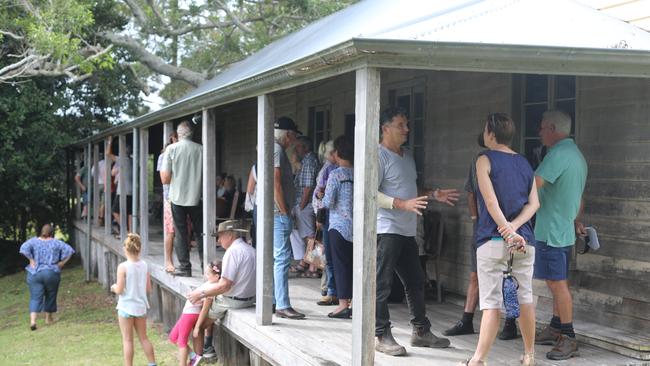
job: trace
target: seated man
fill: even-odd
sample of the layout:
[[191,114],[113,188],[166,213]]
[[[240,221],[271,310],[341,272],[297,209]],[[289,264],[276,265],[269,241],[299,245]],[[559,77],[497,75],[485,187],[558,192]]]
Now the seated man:
[[[229,308],[243,308],[253,306],[255,301],[256,279],[256,256],[255,249],[242,238],[247,232],[242,222],[235,220],[229,220],[219,224],[217,231],[219,244],[226,250],[223,258],[221,278],[217,283],[207,285],[202,291],[197,289],[187,294],[187,299],[194,304],[201,299],[210,296],[214,296],[214,300],[206,318],[201,328],[210,328],[215,321],[224,317]],[[208,349],[212,344],[212,337],[208,336],[205,341]]]

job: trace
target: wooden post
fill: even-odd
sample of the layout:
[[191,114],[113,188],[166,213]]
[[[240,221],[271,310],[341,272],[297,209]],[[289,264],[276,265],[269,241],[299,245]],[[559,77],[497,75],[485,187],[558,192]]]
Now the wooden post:
[[216,159],[216,145],[215,140],[216,126],[214,110],[204,108],[202,112],[202,125],[203,167],[202,171],[203,191],[203,265],[206,269],[209,261],[216,258]]
[[139,132],[139,137],[140,141],[139,146],[139,184],[139,211],[140,233],[142,244],[142,256],[145,257],[148,255],[149,247],[149,223],[148,218],[149,206],[148,195],[149,197],[148,176],[149,140],[148,128],[142,128]]
[[111,233],[112,215],[111,185],[112,177],[112,165],[113,161],[108,159],[109,139],[107,138],[104,142],[105,167],[104,198],[104,217],[105,221],[104,232],[106,237],[110,237]]
[[272,325],[273,279],[273,241],[274,219],[273,215],[274,195],[274,176],[273,172],[274,136],[273,120],[275,114],[273,97],[269,94],[258,96],[258,132],[257,139],[258,143],[257,156],[257,214],[256,223],[257,236],[256,241],[257,245],[256,272],[256,319],[258,325]]
[[86,161],[85,166],[87,169],[86,182],[84,182],[86,187],[88,203],[87,216],[86,215],[87,225],[87,232],[85,250],[85,262],[84,264],[86,281],[90,281],[91,260],[91,256],[90,252],[92,237],[92,220],[90,210],[90,197],[92,197],[93,189],[93,179],[91,175],[91,168],[93,159],[92,154],[92,143],[88,143],[86,150]]
[[99,180],[99,144],[93,144],[93,165],[92,194],[93,192],[92,201],[92,214],[94,221],[94,223],[97,227],[99,224],[100,199]]
[[[170,135],[174,130],[173,122],[171,121],[167,121],[163,123],[163,148],[167,143]],[[166,241],[169,234],[164,229],[164,212],[163,215],[163,237],[164,243]],[[163,204],[164,206],[164,201]]]
[[[75,220],[80,219],[83,207],[81,200],[81,196],[82,192],[76,183],[75,184]],[[81,153],[78,151],[74,153],[75,159],[75,164],[74,179],[76,176],[80,171],[81,167],[81,161],[84,157],[86,152],[85,147]]]
[[376,198],[378,186],[378,144],[380,93],[380,71],[375,68],[364,68],[356,71],[355,111],[356,115],[355,138],[354,200],[353,207],[353,236],[355,244],[353,248],[353,306],[355,310],[352,322],[352,366],[374,365],[375,348],[374,350],[376,288],[376,232],[377,210]]
[[123,243],[126,238],[128,231],[127,220],[128,222],[127,211],[127,193],[125,188],[126,184],[126,177],[123,173],[126,168],[128,160],[127,161],[128,154],[126,144],[126,135],[119,135],[118,142],[119,140],[119,153],[118,160],[120,171],[118,185],[118,189],[120,189],[119,195],[120,229],[120,239]]
[[132,163],[132,213],[131,232],[136,233],[140,233],[139,226],[140,215],[139,204],[139,158],[140,154],[139,143],[139,131],[137,128],[133,128],[132,133],[132,138],[133,148],[132,152],[133,156]]

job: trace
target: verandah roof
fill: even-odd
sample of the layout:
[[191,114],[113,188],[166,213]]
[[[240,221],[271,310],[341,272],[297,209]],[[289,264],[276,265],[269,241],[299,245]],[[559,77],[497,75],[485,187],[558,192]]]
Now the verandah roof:
[[170,105],[135,119],[129,123],[113,127],[77,143],[81,145],[108,135],[123,132],[135,127],[144,127],[193,113],[202,109],[297,85],[353,70],[361,63],[384,67],[409,67],[453,70],[566,73],[593,75],[650,77],[650,33],[591,8],[568,0],[365,0],[313,23],[276,41],[249,57],[235,64]]

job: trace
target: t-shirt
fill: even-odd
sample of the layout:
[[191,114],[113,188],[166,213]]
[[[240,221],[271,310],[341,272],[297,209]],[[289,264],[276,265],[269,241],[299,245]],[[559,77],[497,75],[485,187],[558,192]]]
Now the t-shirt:
[[133,162],[132,158],[128,157],[124,160],[126,160],[126,166],[122,167],[120,164],[120,158],[118,158],[114,166],[117,167],[118,172],[115,177],[117,183],[117,187],[116,194],[119,195],[121,194],[120,177],[121,174],[124,174],[125,184],[124,182],[125,191],[127,195],[132,195],[132,183],[133,185],[132,176],[132,168]]
[[[290,210],[293,205],[293,201],[295,197],[295,189],[293,179],[293,174],[290,162],[283,148],[279,143],[275,142],[274,147],[274,168],[280,168],[280,179],[286,208]],[[274,205],[274,213],[277,214],[280,212],[276,202]]]
[[[391,151],[380,144],[378,153],[379,159],[379,171],[378,190],[388,196],[405,200],[417,197],[417,173],[414,159],[409,152],[403,149],[401,155]],[[409,237],[415,237],[417,229],[417,218],[415,213],[401,210],[378,208],[377,231],[378,234],[386,234],[388,233],[397,234]]]
[[[182,311],[183,314],[199,314],[202,308],[204,301],[204,299],[199,300],[196,304],[192,304],[189,300],[187,300]],[[196,289],[200,291],[205,289],[209,283],[205,282]]]
[[95,177],[96,176],[97,178],[97,182],[98,184],[103,186],[105,183],[105,176],[106,178],[105,169],[105,160],[103,159],[99,161],[98,162],[98,166],[99,174],[95,175],[95,169],[94,165],[91,169],[91,176]]
[[[159,155],[157,162],[157,166],[156,171],[161,172],[165,155],[165,153],[164,152]],[[168,202],[169,198],[169,184],[163,184],[163,200]]]
[[549,246],[558,247],[572,246],[575,242],[575,232],[574,221],[579,211],[582,195],[586,182],[588,167],[582,154],[572,139],[566,138],[548,149],[547,154],[534,174],[544,179],[545,183],[539,191],[540,208],[536,215],[535,236],[537,240],[546,242]]
[[83,183],[85,187],[86,186],[88,182],[87,181],[87,175],[88,171],[86,166],[83,166],[78,170],[77,174],[80,178],[82,185]]
[[179,206],[195,206],[199,204],[202,192],[202,146],[194,142],[188,138],[184,138],[175,143],[167,146],[162,167],[162,171],[172,172],[170,185],[169,198],[170,202]]
[[479,156],[485,152],[485,150],[476,156],[473,160],[472,164],[470,166],[467,178],[464,185],[464,190],[469,193],[478,194],[479,190],[476,171],[476,163]]
[[226,251],[223,258],[222,267],[222,272],[221,276],[233,282],[231,289],[222,295],[233,297],[246,298],[255,296],[256,284],[256,254],[255,249],[241,238],[237,238]]

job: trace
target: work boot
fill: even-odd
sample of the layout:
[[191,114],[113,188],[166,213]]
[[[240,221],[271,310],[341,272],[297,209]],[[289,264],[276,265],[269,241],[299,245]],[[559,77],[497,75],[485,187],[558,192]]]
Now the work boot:
[[557,342],[551,351],[549,351],[546,355],[547,358],[553,360],[565,360],[570,358],[579,356],[578,347],[578,341],[574,338],[568,337],[564,335],[560,335]]
[[375,347],[376,351],[384,353],[388,355],[395,356],[399,356],[406,355],[406,349],[402,346],[396,342],[392,335],[390,327],[388,327],[384,334],[376,337],[376,345]]
[[514,320],[510,321],[506,320],[506,321],[502,330],[498,337],[501,340],[510,340],[514,339],[518,337],[517,332],[516,320],[515,322]]
[[459,320],[454,326],[444,331],[443,334],[446,336],[454,336],[459,335],[474,334],[473,324],[471,323],[466,323],[461,320]]
[[413,330],[410,342],[411,346],[418,347],[444,348],[450,345],[449,339],[436,337],[430,330],[426,330],[422,328],[418,328],[414,327]]
[[561,334],[561,330],[551,327],[550,325],[545,327],[542,331],[538,332],[535,337],[535,344],[542,345],[554,345],[558,340]]

